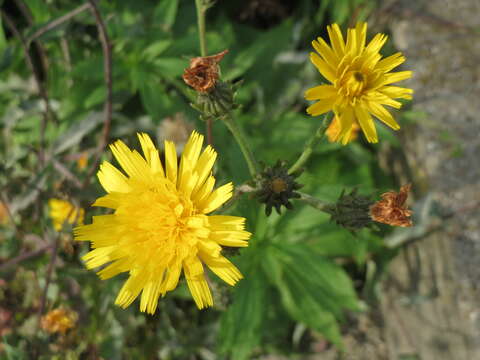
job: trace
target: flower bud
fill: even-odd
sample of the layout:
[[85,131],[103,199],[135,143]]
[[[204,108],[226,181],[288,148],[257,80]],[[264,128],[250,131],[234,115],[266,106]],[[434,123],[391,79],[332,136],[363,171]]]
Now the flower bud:
[[278,161],[273,167],[266,167],[257,177],[256,181],[258,190],[255,195],[260,202],[266,204],[265,212],[268,217],[271,214],[273,206],[280,215],[282,205],[288,209],[293,209],[293,206],[289,199],[296,198],[300,198],[300,194],[295,191],[299,189],[304,185],[298,184],[294,179],[299,176],[299,173],[292,174],[288,174],[288,168],[286,162]]
[[370,216],[370,207],[372,204],[370,197],[357,194],[357,189],[355,188],[348,194],[343,190],[332,211],[331,220],[335,222],[336,224],[341,226],[352,232],[357,231],[365,227],[372,225],[372,220]]

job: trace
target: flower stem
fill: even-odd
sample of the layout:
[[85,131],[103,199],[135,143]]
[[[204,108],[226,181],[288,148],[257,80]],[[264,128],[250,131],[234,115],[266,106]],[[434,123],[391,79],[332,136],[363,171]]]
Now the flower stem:
[[206,40],[205,20],[205,16],[207,9],[207,8],[204,3],[204,0],[195,0],[195,2],[197,13],[197,21],[199,34],[200,48],[200,53],[203,58],[207,55]]
[[302,167],[308,160],[312,154],[315,146],[320,142],[324,136],[327,127],[329,122],[326,115],[323,120],[313,136],[307,141],[302,153],[295,163],[291,167],[288,171],[289,175],[290,174],[294,173],[302,168]]
[[242,129],[239,127],[231,116],[232,115],[228,115],[221,118],[224,122],[230,131],[233,135],[238,144],[247,163],[249,169],[250,175],[254,178],[258,171],[258,165],[249,146],[245,136]]
[[310,195],[300,192],[297,192],[302,196],[298,199],[302,201],[303,201],[316,209],[331,215],[332,214],[335,207],[335,204],[328,203],[314,197]]

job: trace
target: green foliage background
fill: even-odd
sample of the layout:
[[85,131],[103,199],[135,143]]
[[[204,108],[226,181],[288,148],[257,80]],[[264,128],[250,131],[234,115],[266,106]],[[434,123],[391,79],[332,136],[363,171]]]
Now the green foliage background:
[[[247,218],[247,227],[253,234],[249,247],[232,253],[233,262],[237,263],[245,277],[233,290],[214,279],[215,308],[198,312],[184,284],[161,301],[154,317],[139,312],[137,303],[124,310],[112,305],[124,277],[103,281],[85,268],[79,258],[88,251],[86,244],[74,244],[68,227],[61,232],[55,269],[46,296],[46,310],[64,306],[79,312],[79,324],[65,337],[50,335],[38,330],[38,313],[51,259],[50,252],[20,262],[1,271],[0,309],[8,315],[0,355],[12,359],[36,358],[53,359],[99,358],[110,359],[247,359],[267,353],[300,354],[308,351],[308,338],[322,336],[341,350],[343,325],[352,313],[366,310],[375,300],[376,285],[394,252],[383,244],[384,229],[364,230],[354,235],[330,222],[328,216],[298,202],[294,211],[266,218],[263,207],[245,195],[229,212]],[[88,207],[103,191],[95,180],[86,188],[79,187],[88,174],[76,166],[76,159],[86,150],[91,162],[102,135],[102,110],[106,97],[102,51],[93,15],[85,10],[67,22],[43,34],[28,48],[47,92],[52,113],[46,122],[43,141],[40,134],[45,106],[35,86],[21,43],[3,21],[0,33],[0,112],[1,116],[0,179],[3,201],[8,201],[16,227],[9,223],[0,227],[0,261],[4,263],[57,239],[48,215],[48,198],[69,198],[87,209],[87,224],[95,211]],[[271,1],[278,6],[263,12],[242,2],[218,1],[207,15],[207,42],[210,55],[229,48],[229,53],[221,63],[223,80],[244,80],[236,100],[244,106],[234,114],[245,131],[259,159],[270,165],[280,159],[293,163],[321,120],[307,116],[303,91],[321,81],[318,73],[308,60],[311,39],[325,34],[325,25],[336,21],[343,25],[366,18],[376,4],[371,0],[316,1],[306,0],[295,2]],[[203,133],[205,127],[189,104],[196,96],[180,79],[190,57],[198,56],[199,48],[194,1],[180,0],[102,1],[98,2],[113,48],[113,117],[110,139],[120,138],[136,148],[135,132],[144,131],[157,136],[162,120],[178,113]],[[376,159],[377,148],[360,140],[346,147],[325,142],[318,146],[299,182],[305,185],[304,191],[326,201],[335,201],[343,189],[359,188],[361,193],[376,193],[392,187],[392,182],[381,170]],[[76,1],[25,0],[17,2],[3,2],[2,11],[10,17],[26,40],[38,30],[81,4]],[[216,174],[220,184],[232,180],[238,186],[249,179],[248,170],[240,150],[222,123],[213,124],[214,144],[219,153]],[[379,136],[396,144],[395,138],[382,127]],[[23,3],[31,19],[15,4]],[[102,158],[112,159],[106,151]]]

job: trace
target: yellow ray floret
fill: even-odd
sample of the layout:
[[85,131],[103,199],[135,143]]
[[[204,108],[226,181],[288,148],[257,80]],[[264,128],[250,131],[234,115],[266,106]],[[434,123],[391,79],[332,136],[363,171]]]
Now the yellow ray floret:
[[115,302],[118,306],[127,307],[140,295],[140,311],[154,313],[160,297],[177,287],[182,271],[196,305],[201,309],[213,305],[213,300],[205,275],[205,266],[228,284],[233,285],[242,278],[240,271],[221,254],[222,246],[246,247],[251,234],[244,230],[245,218],[232,216],[209,215],[232,197],[233,185],[229,183],[214,189],[215,181],[212,171],[217,154],[209,145],[202,152],[203,136],[193,131],[184,149],[179,165],[174,143],[166,141],[164,147],[166,153],[163,166],[158,152],[148,134],[138,134],[143,154],[129,148],[121,141],[114,142],[110,147],[123,172],[106,161],[102,164],[98,173],[99,180],[107,194],[97,199],[93,205],[114,209],[114,214],[94,216],[92,224],[75,227],[75,240],[80,241],[91,241],[92,250],[83,257],[88,269],[104,266],[97,274],[103,279],[107,279],[127,271],[130,276],[121,289]]
[[368,142],[378,142],[377,134],[372,115],[393,129],[397,131],[400,127],[388,110],[383,106],[389,106],[397,109],[401,107],[401,103],[393,99],[411,99],[413,90],[389,85],[412,77],[412,71],[389,72],[406,60],[401,53],[397,53],[383,59],[379,52],[387,40],[387,36],[383,34],[378,34],[366,45],[367,23],[357,23],[356,27],[347,30],[347,37],[345,41],[338,25],[334,24],[327,27],[330,40],[330,46],[321,37],[313,41],[312,45],[316,52],[310,54],[310,60],[326,80],[332,83],[317,86],[307,90],[304,97],[308,100],[318,100],[306,109],[311,116],[318,116],[333,110],[338,123],[335,127],[339,129],[335,135],[336,141],[346,144],[352,140],[352,131],[359,126],[363,132]]

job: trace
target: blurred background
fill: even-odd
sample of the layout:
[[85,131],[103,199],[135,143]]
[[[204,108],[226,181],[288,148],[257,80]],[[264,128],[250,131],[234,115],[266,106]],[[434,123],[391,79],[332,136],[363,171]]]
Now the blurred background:
[[[386,56],[400,50],[408,58],[402,69],[414,70],[414,77],[402,85],[415,89],[414,99],[394,114],[402,129],[395,133],[378,124],[380,144],[368,144],[361,136],[347,147],[325,141],[317,147],[304,174],[299,179],[306,192],[327,201],[335,201],[343,189],[359,188],[360,193],[377,195],[411,182],[415,227],[393,231],[387,227],[351,233],[332,224],[328,217],[298,202],[295,211],[266,218],[255,201],[244,196],[229,212],[247,218],[247,229],[255,234],[250,248],[239,251],[225,250],[246,276],[233,290],[213,279],[214,309],[197,310],[184,283],[161,300],[155,316],[140,313],[137,302],[124,311],[113,304],[124,277],[101,281],[94,272],[85,270],[80,257],[88,251],[87,243],[73,243],[71,223],[55,228],[49,207],[50,199],[62,199],[84,209],[86,224],[98,210],[89,206],[103,192],[95,177],[98,159],[111,159],[103,144],[121,138],[132,147],[137,147],[135,132],[146,131],[160,144],[163,139],[175,140],[179,152],[192,129],[207,132],[196,111],[189,106],[196,96],[180,78],[191,57],[199,56],[196,10],[194,0],[149,0],[84,2],[76,0],[6,0],[0,1],[0,323],[0,359],[382,359],[480,359],[480,157],[480,101],[480,2],[476,0],[272,0],[216,1],[206,16],[208,54],[230,49],[221,63],[222,79],[237,82],[243,80],[235,99],[243,106],[234,115],[245,131],[259,160],[271,165],[280,159],[293,163],[320,120],[307,115],[303,93],[322,79],[308,58],[313,38],[326,36],[326,25],[337,22],[343,30],[359,21],[368,21],[368,39],[380,31],[391,36],[381,53]],[[230,181],[239,186],[250,178],[239,148],[221,122],[213,123],[213,143],[219,154],[215,172],[219,183]],[[263,263],[263,256],[276,258],[271,243],[289,255],[277,264],[292,275],[282,280],[273,278]]]

